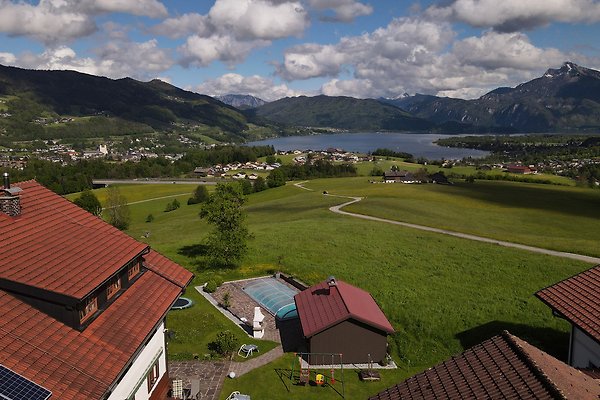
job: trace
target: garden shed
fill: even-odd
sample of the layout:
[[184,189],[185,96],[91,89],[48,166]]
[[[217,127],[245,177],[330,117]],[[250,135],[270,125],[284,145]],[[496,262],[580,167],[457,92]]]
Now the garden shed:
[[371,295],[366,291],[331,277],[325,281],[308,288],[294,297],[304,337],[307,341],[309,352],[314,353],[334,353],[343,354],[343,363],[366,363],[370,361],[377,362],[384,360],[387,352],[387,335],[395,331]]

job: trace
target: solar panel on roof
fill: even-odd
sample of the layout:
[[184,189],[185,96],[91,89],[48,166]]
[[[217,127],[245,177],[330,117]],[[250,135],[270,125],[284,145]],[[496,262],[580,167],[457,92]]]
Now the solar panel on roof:
[[50,391],[37,384],[18,374],[6,367],[0,364],[0,399],[5,400],[46,400],[50,398],[52,394]]

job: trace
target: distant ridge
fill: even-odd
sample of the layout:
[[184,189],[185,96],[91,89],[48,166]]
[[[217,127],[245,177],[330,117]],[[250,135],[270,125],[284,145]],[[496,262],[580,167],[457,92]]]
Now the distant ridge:
[[[30,70],[0,65],[0,97],[5,97],[4,107],[9,115],[0,119],[0,133],[4,128],[9,136],[43,138],[51,134],[57,137],[61,135],[114,134],[140,133],[166,129],[171,130],[175,126],[207,126],[221,131],[224,140],[244,140],[248,126],[247,118],[236,109],[208,96],[186,91],[156,79],[149,82],[143,82],[128,78],[114,80],[72,71],[58,71]],[[46,133],[43,126],[32,121],[42,118],[52,120],[63,116],[86,117],[70,125],[66,124],[53,127],[52,133]]]
[[216,99],[224,103],[239,109],[245,109],[256,108],[261,106],[267,103],[267,102],[257,97],[251,95],[233,94],[227,94],[225,95],[215,96]]
[[264,105],[253,110],[257,115],[279,123],[297,126],[326,127],[353,130],[378,130],[401,131],[425,131],[430,129],[434,126],[427,120],[415,117],[393,105],[385,104],[373,99],[359,99],[348,97],[332,97],[322,95],[309,98],[305,96],[284,98]]
[[399,107],[418,117],[425,118],[439,124],[448,122],[466,124],[480,131],[489,129],[510,132],[595,131],[600,131],[600,71],[586,68],[570,62],[565,62],[560,68],[547,70],[543,76],[521,84],[514,88],[500,87],[474,100],[466,100],[423,95],[418,95],[391,100],[381,100]]

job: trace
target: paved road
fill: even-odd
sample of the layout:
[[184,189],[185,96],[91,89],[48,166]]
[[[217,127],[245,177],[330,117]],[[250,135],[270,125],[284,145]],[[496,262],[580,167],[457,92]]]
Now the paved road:
[[93,185],[99,185],[122,184],[178,184],[211,185],[215,185],[218,183],[213,181],[189,180],[138,180],[134,179],[112,180],[96,179],[92,181]]
[[[553,256],[566,258],[596,264],[600,264],[600,258],[572,253],[557,251],[536,247],[483,237],[475,235],[458,232],[426,226],[387,219],[366,215],[353,213],[340,210],[344,207],[362,200],[362,197],[342,196],[336,195],[324,194],[331,197],[336,197],[349,199],[351,200],[342,204],[330,207],[329,210],[335,213],[339,214],[372,221],[381,222],[431,232],[482,242],[534,252]],[[306,182],[300,182],[293,185],[299,188],[307,190],[311,190],[301,185]]]

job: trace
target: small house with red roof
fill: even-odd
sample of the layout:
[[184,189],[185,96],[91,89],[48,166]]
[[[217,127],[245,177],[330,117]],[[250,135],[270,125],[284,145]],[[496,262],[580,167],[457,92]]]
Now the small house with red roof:
[[146,244],[137,241],[34,181],[21,182],[11,185],[7,175],[0,190],[0,237],[2,253],[0,260],[0,367],[52,392],[51,400],[99,399],[106,400],[146,400],[165,399],[169,386],[165,339],[165,316],[194,276],[190,272],[153,250]]
[[554,314],[569,321],[572,327],[570,336],[568,362],[572,366],[585,369],[600,369],[600,265],[592,268],[537,292],[536,296],[553,309]]
[[310,353],[330,353],[343,354],[343,363],[366,363],[370,361],[379,362],[385,359],[387,352],[387,335],[393,333],[394,329],[371,295],[365,291],[340,280],[330,277],[329,279],[306,289],[294,296],[303,335],[307,342]]

